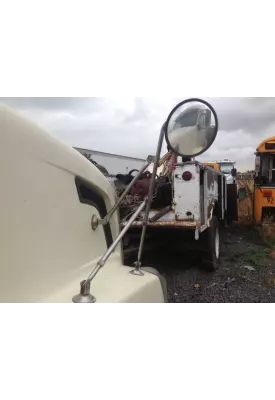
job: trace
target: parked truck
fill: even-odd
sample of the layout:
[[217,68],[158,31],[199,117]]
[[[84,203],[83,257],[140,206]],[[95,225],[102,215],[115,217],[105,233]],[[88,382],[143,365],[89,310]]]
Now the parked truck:
[[[206,102],[196,99],[192,99],[181,103],[174,109],[163,126],[159,141],[158,151],[154,161],[146,172],[133,182],[121,205],[121,223],[122,227],[126,226],[128,219],[135,211],[144,198],[149,198],[146,209],[142,211],[132,225],[125,239],[127,248],[133,239],[137,237],[136,232],[138,227],[141,231],[141,249],[144,244],[146,231],[150,231],[153,236],[162,231],[167,235],[176,230],[183,232],[193,232],[193,240],[197,243],[202,255],[202,262],[209,270],[214,270],[218,267],[220,258],[220,226],[232,221],[232,216],[228,211],[228,198],[226,175],[193,159],[203,153],[212,145],[218,132],[218,118],[213,108]],[[166,156],[164,166],[159,165],[160,151],[165,136],[169,151]],[[235,216],[233,220],[237,218],[237,191],[235,197],[230,199],[230,203],[234,203]],[[198,120],[207,114],[207,122],[203,125],[198,124]],[[140,265],[142,250],[140,250],[137,265]]]
[[217,161],[204,163],[204,165],[208,166],[225,175],[226,179],[227,189],[227,223],[231,223],[238,220],[238,212],[236,198],[238,197],[237,176],[237,170],[235,167],[236,162],[232,161],[228,159],[221,161]]
[[205,162],[204,165],[214,168],[217,171],[223,173],[226,177],[227,184],[236,184],[237,171],[235,167],[236,162],[226,159],[222,161]]
[[236,163],[237,162],[227,159],[221,161],[217,161],[218,164],[222,173],[225,174],[227,181],[227,185],[234,184],[236,184],[237,171],[235,167]]

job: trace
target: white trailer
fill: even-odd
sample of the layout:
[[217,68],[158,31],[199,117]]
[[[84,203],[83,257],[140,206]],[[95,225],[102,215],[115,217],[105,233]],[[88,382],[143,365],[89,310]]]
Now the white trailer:
[[94,161],[98,164],[103,166],[108,172],[109,176],[115,176],[119,174],[127,174],[133,170],[137,170],[139,171],[142,167],[146,160],[141,158],[137,158],[120,155],[102,152],[92,150],[88,149],[80,148],[75,147],[75,149],[85,156],[88,156]]
[[[143,247],[147,228],[153,236],[158,235],[163,231],[168,238],[172,232],[178,231],[182,233],[193,230],[192,241],[201,252],[203,264],[210,270],[214,270],[218,267],[220,258],[220,240],[219,227],[232,221],[228,217],[228,187],[225,174],[198,162],[194,158],[205,152],[213,143],[218,132],[218,119],[215,111],[212,106],[202,100],[192,99],[180,103],[172,112],[163,126],[160,136],[157,153],[153,163],[146,173],[141,172],[140,178],[136,177],[131,184],[132,190],[126,189],[130,196],[125,197],[125,202],[121,202],[121,224],[122,228],[126,227],[129,218],[135,211],[141,202],[146,199],[146,209],[140,212],[138,217],[132,224],[131,229],[125,238],[125,247],[134,243],[137,229],[142,229],[138,258],[136,266],[140,266]],[[167,162],[169,166],[166,174],[161,175],[159,166],[160,154],[164,136],[166,140],[171,157]],[[195,103],[194,106],[189,107],[189,103]],[[237,205],[237,194],[234,200]]]

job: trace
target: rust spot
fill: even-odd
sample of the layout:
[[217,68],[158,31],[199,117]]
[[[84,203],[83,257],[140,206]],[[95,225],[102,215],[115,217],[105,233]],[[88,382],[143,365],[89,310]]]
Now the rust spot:
[[156,222],[166,214],[172,210],[172,207],[171,206],[167,206],[153,217],[149,219],[149,222],[152,223]]
[[[199,222],[191,221],[178,221],[174,220],[176,221],[159,221],[147,224],[148,227],[152,227],[161,228],[161,227],[166,228],[180,228],[193,229],[200,228],[200,224]],[[132,226],[133,227],[143,227],[143,221],[135,221]],[[122,225],[122,227],[126,225],[125,221]]]

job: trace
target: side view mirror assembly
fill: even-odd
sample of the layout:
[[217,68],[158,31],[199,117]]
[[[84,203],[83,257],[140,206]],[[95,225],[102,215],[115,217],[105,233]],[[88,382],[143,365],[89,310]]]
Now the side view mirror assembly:
[[[218,120],[216,112],[211,105],[204,101],[199,99],[191,99],[182,102],[175,107],[170,114],[165,125],[165,136],[168,146],[180,156],[188,158],[192,158],[200,155],[210,148],[216,138],[218,130]],[[209,123],[202,123],[207,121]]]
[[80,283],[80,293],[73,297],[73,302],[78,303],[92,303],[96,301],[94,297],[90,292],[90,284],[100,270],[104,265],[116,247],[121,241],[128,230],[139,215],[144,209],[143,225],[137,260],[129,274],[140,276],[144,275],[141,268],[141,263],[147,226],[149,222],[149,215],[154,197],[157,173],[161,160],[161,154],[164,138],[166,139],[168,150],[185,159],[189,159],[200,155],[210,148],[216,138],[218,131],[218,117],[213,107],[205,101],[197,98],[193,98],[182,101],[174,108],[161,128],[156,152],[156,156],[149,156],[144,165],[136,176],[134,176],[130,183],[115,204],[103,219],[99,219],[94,215],[91,222],[93,231],[100,225],[106,225],[136,183],[151,164],[153,164],[153,169],[149,185],[148,194],[136,210],[113,243],[99,261],[87,279]]

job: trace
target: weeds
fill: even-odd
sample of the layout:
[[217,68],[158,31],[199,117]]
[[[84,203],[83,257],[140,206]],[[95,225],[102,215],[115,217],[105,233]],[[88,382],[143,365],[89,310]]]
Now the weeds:
[[245,262],[254,267],[263,267],[268,266],[269,262],[270,249],[263,247],[265,248],[251,249],[245,254]]

